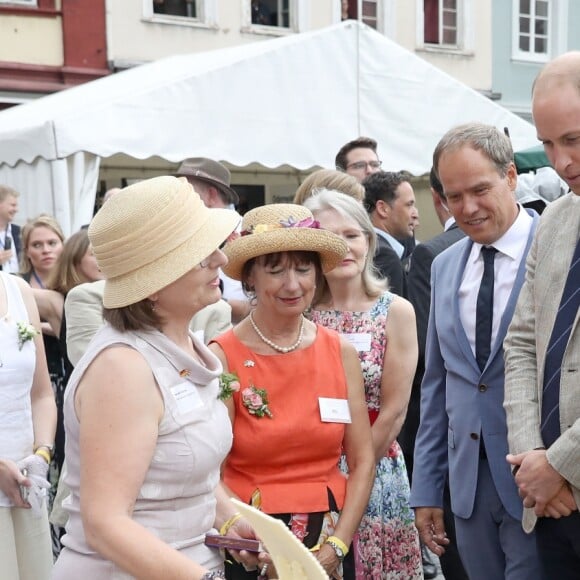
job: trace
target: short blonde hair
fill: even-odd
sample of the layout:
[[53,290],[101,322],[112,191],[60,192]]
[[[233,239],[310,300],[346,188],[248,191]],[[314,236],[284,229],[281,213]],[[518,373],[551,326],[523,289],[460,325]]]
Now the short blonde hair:
[[14,189],[8,186],[4,185],[0,185],[0,202],[2,202],[9,197],[13,197],[18,198],[20,195],[20,193]]
[[41,214],[35,218],[28,220],[21,230],[21,241],[22,249],[20,259],[20,274],[29,274],[32,270],[32,264],[29,258],[26,254],[32,232],[37,228],[41,227],[45,227],[51,230],[57,235],[61,242],[64,242],[64,234],[59,224],[54,217],[47,214]]
[[293,201],[297,204],[303,205],[305,200],[314,194],[316,190],[323,189],[332,190],[341,192],[362,202],[365,191],[363,186],[359,183],[357,179],[350,175],[336,170],[323,169],[314,172],[308,176],[298,188]]

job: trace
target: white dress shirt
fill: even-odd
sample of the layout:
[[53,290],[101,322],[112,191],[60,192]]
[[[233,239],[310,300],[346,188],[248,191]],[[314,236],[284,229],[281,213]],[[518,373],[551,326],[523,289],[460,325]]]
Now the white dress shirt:
[[9,226],[5,229],[0,230],[0,246],[2,250],[5,248],[6,238],[7,237],[11,239],[11,243],[12,255],[9,261],[3,264],[2,271],[9,273],[18,273],[20,269],[12,232],[12,227],[10,223]]
[[[532,217],[519,205],[519,213],[513,224],[503,236],[490,246],[499,251],[495,254],[494,269],[494,293],[492,335],[492,349],[496,340],[501,320],[511,293],[529,236],[533,221]],[[481,252],[482,245],[474,242],[466,264],[458,294],[460,318],[472,350],[475,356],[475,335],[477,298],[484,268]]]

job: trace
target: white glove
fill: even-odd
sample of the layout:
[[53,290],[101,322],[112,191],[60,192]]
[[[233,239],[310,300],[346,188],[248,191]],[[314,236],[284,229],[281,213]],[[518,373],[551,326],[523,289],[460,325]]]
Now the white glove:
[[28,492],[26,499],[30,505],[33,512],[36,516],[41,516],[44,512],[43,508],[47,497],[47,491],[51,486],[47,479],[49,466],[41,456],[37,455],[30,455],[17,463],[19,469],[31,483],[31,486],[27,488]]
[[17,463],[17,465],[21,472],[26,471],[28,477],[35,476],[47,479],[49,465],[41,455],[32,454],[26,457]]

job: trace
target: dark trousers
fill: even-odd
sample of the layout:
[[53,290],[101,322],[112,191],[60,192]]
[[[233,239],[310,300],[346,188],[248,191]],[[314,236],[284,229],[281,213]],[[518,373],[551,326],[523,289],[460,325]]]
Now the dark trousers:
[[458,550],[455,529],[455,522],[451,507],[448,482],[446,483],[444,491],[444,522],[446,533],[451,542],[445,548],[445,553],[439,558],[443,574],[446,580],[468,580],[468,577],[463,566]]
[[539,518],[536,527],[536,538],[538,553],[542,569],[542,580],[580,580],[580,514],[577,510],[569,516],[558,519],[548,518]]

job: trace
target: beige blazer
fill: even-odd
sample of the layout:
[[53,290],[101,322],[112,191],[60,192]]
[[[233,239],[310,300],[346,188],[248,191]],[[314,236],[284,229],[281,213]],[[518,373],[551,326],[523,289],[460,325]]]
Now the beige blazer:
[[[102,315],[102,299],[105,281],[101,280],[96,282],[82,284],[74,288],[68,293],[65,302],[67,353],[72,364],[76,365],[84,353],[88,344],[103,322]],[[208,306],[199,311],[192,319],[190,327],[193,332],[204,331],[204,340],[207,344],[214,337],[225,332],[231,328],[231,307],[225,301],[221,300],[216,303]]]
[[[543,214],[527,260],[526,277],[510,327],[504,343],[505,357],[505,398],[504,405],[507,416],[509,449],[511,453],[517,454],[543,446],[540,424],[543,377],[545,356],[570,264],[580,232],[580,196],[570,193],[549,205]],[[560,417],[561,435],[547,451],[548,461],[571,485],[576,502],[580,507],[580,398],[578,388],[580,384],[580,326],[577,314],[562,365],[560,400]],[[536,518],[532,509],[524,509],[523,526],[528,533],[535,526]]]

